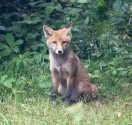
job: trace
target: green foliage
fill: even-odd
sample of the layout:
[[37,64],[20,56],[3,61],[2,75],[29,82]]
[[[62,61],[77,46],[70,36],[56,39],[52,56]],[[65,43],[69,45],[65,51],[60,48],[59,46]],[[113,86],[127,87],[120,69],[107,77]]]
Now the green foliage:
[[0,84],[2,84],[6,87],[8,88],[12,88],[12,83],[16,81],[15,80],[14,78],[8,78],[8,75],[5,75],[1,76],[1,79]]
[[[72,40],[71,45],[75,53],[84,61],[85,67],[88,71],[91,79],[97,84],[99,80],[105,79],[109,79],[108,83],[112,86],[116,85],[118,81],[122,82],[132,82],[132,65],[131,67],[132,60],[132,30],[131,23],[132,13],[130,10],[131,0],[74,0],[67,1],[53,0],[29,0],[19,1],[12,0],[10,1],[2,1],[0,4],[0,61],[0,76],[1,80],[0,83],[1,87],[0,90],[2,97],[8,94],[15,100],[21,100],[27,92],[27,96],[31,96],[33,92],[38,90],[50,88],[51,87],[49,66],[48,51],[46,44],[46,38],[44,37],[42,28],[45,24],[49,26],[54,29],[59,29],[64,27],[66,23],[72,20],[73,27],[72,28]],[[104,92],[106,89],[106,87],[101,87],[105,84],[102,82],[98,85]],[[4,94],[1,93],[4,91]]]
[[10,33],[7,33],[5,36],[5,40],[6,44],[5,44],[1,42],[0,45],[0,50],[2,50],[1,53],[3,56],[7,56],[11,54],[13,52],[18,53],[20,51],[18,46],[22,44],[23,42],[23,40],[19,39],[15,41],[15,40],[14,36]]

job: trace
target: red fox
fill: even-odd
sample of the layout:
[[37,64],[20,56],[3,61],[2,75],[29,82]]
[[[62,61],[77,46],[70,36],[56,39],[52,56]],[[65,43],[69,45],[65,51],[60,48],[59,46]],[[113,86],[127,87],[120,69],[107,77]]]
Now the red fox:
[[51,100],[54,101],[55,101],[57,92],[58,92],[62,95],[65,96],[65,103],[69,105],[81,98],[83,98],[88,102],[94,97],[96,96],[98,92],[98,88],[95,85],[91,84],[87,73],[82,62],[80,60],[73,52],[70,48],[70,44],[69,46],[71,40],[70,35],[72,22],[69,22],[65,27],[65,28],[58,30],[54,30],[49,27],[45,25],[43,27],[44,34],[47,40],[47,45],[49,50],[50,66],[50,70],[52,74],[52,85]]

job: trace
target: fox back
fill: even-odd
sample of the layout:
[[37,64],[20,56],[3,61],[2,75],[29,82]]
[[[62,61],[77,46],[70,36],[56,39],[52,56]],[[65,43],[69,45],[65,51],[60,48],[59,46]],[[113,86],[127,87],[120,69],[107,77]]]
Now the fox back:
[[73,52],[70,48],[70,44],[71,38],[70,39],[71,26],[71,22],[67,24],[65,28],[61,29],[56,31],[47,26],[44,26],[43,28],[44,34],[47,39],[47,45],[49,49],[50,67],[50,68],[52,75],[52,85],[51,100],[54,101],[55,101],[57,92],[58,92],[64,96],[65,96],[65,102],[69,105],[76,101],[80,98],[85,98],[87,102],[97,95],[98,91],[97,87],[95,85],[91,84],[87,73],[82,62],[80,60]]

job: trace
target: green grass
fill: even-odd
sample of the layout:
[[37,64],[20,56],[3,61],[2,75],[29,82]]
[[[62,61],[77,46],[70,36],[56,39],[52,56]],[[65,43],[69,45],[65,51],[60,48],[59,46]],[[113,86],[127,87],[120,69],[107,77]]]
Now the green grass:
[[[111,75],[104,73],[98,78],[93,78],[91,81],[97,85],[99,89],[99,95],[98,99],[88,103],[84,102],[86,101],[76,103],[75,105],[69,106],[65,105],[62,101],[62,96],[57,96],[56,104],[54,106],[51,102],[49,98],[50,98],[51,89],[49,87],[51,84],[51,78],[49,72],[40,72],[36,66],[32,69],[31,67],[24,69],[14,71],[10,69],[8,70],[3,70],[1,64],[0,70],[4,72],[0,72],[0,76],[6,75],[9,70],[7,79],[13,77],[15,78],[15,82],[12,82],[12,87],[8,88],[4,86],[2,81],[0,84],[0,125],[132,125],[132,86],[131,77],[115,77]],[[49,85],[45,85],[46,82]],[[2,98],[4,102],[1,102]],[[41,71],[45,71],[44,69]]]
[[[4,101],[6,102],[0,102],[0,125],[132,125],[132,91],[130,83],[127,87],[127,85],[121,87],[117,86],[111,87],[106,93],[100,92],[99,97],[98,99],[89,103],[82,102],[78,102],[78,103],[69,107],[62,102],[61,100],[62,100],[60,96],[57,97],[56,104],[54,105],[50,102],[49,98],[49,94],[46,94],[45,90],[41,89],[38,90],[38,93],[34,93],[31,97],[25,97],[23,101],[24,102],[19,103],[14,100],[8,99]],[[116,93],[115,90],[119,92]],[[48,93],[50,91],[48,90],[47,90]]]

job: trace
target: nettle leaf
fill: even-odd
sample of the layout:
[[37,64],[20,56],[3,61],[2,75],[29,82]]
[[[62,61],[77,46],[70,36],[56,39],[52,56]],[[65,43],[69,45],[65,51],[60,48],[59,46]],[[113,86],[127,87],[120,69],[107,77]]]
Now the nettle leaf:
[[20,64],[22,61],[20,59],[16,61],[16,67],[18,68]]
[[112,73],[114,76],[117,75],[117,71],[115,70],[113,71],[112,72]]
[[122,4],[122,0],[117,0],[113,3],[112,7],[113,11],[116,11],[120,9]]
[[3,26],[0,26],[0,30],[6,31],[5,30],[7,29]]
[[18,62],[19,60],[22,61],[20,60],[22,59],[15,57],[10,61],[10,65],[11,64]]
[[74,0],[70,0],[71,3],[74,3],[76,1]]
[[48,15],[52,13],[54,9],[54,7],[52,6],[48,6],[45,8],[45,12],[47,16]]
[[45,43],[46,43],[46,37],[42,36],[41,41]]
[[14,37],[11,33],[7,33],[5,37],[6,42],[7,42],[10,47],[13,47],[14,45],[15,38]]
[[74,15],[82,11],[82,9],[78,8],[71,8],[68,13],[69,14],[73,14]]
[[15,79],[14,78],[10,78],[8,79],[3,82],[4,86],[8,88],[12,88],[12,82],[15,82]]
[[127,69],[125,68],[119,67],[121,68],[117,68],[116,70],[121,71]]
[[33,21],[29,20],[26,20],[22,22],[29,24],[33,24]]
[[43,58],[47,60],[49,60],[49,56],[47,55],[43,55]]
[[85,24],[88,24],[90,20],[90,17],[86,17],[85,22]]
[[2,76],[1,77],[1,82],[5,82],[4,81],[7,77],[9,75],[4,75]]
[[33,18],[32,19],[32,20],[34,23],[35,24],[42,21],[41,20],[39,17],[35,17]]
[[37,50],[38,49],[38,45],[34,44],[30,45],[30,48],[33,50]]
[[12,88],[12,83],[10,81],[6,81],[3,83],[5,87],[10,88]]
[[0,43],[0,50],[3,49],[7,49],[9,47],[7,45],[1,42]]
[[21,30],[22,35],[23,34],[27,34],[27,29],[23,27]]
[[55,9],[59,11],[62,10],[62,6],[59,4],[58,3],[55,7]]
[[118,76],[124,76],[129,72],[127,71],[120,71],[118,74]]
[[77,0],[78,3],[85,3],[89,2],[89,0]]
[[30,6],[34,6],[40,2],[30,2],[28,3]]
[[18,46],[15,46],[12,50],[17,53],[18,51],[19,53],[19,49]]
[[40,43],[39,45],[38,43],[38,47],[44,47],[46,45],[42,43]]
[[21,32],[21,27],[16,25],[11,26],[13,27],[9,27],[8,26],[7,31],[20,32]]
[[36,37],[37,36],[32,33],[28,33],[27,35],[27,39],[32,39]]
[[2,51],[1,54],[4,56],[6,56],[10,55],[12,50],[10,49],[12,48],[8,48],[8,49]]
[[30,16],[25,16],[23,22],[22,20],[23,23],[32,24],[33,22]]
[[23,42],[24,41],[20,39],[16,41],[15,40],[15,45],[21,45]]
[[31,49],[33,50],[37,50],[38,48],[38,42],[34,41],[33,40],[30,46]]
[[8,88],[12,88],[12,82],[15,82],[15,79],[14,78],[10,78],[8,79],[3,82],[4,86]]

